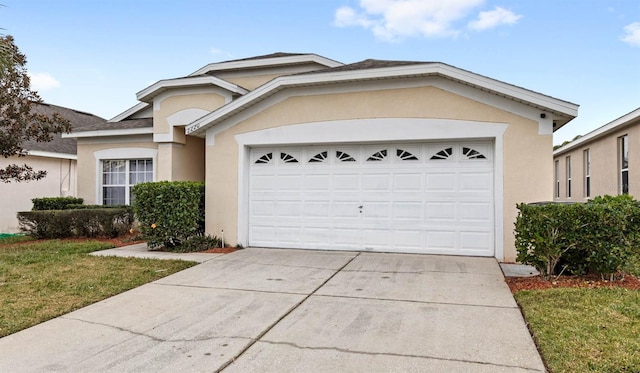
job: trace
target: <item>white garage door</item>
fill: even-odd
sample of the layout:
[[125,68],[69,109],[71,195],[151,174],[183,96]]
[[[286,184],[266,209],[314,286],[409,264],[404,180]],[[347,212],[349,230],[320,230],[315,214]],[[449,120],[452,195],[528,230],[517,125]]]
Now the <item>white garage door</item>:
[[386,144],[374,145],[255,148],[251,149],[249,191],[249,246],[270,247],[427,253],[494,256],[493,181],[492,143],[486,142],[464,143]]

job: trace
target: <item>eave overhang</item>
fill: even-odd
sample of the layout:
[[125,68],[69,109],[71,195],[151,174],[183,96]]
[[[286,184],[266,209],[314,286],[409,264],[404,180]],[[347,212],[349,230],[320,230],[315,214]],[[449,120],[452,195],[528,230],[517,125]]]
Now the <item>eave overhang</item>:
[[638,108],[633,111],[622,116],[604,125],[557,149],[553,153],[554,156],[560,155],[573,149],[579,146],[603,137],[614,131],[621,129],[635,121],[640,121],[640,108]]
[[576,117],[578,110],[578,105],[506,83],[441,63],[420,63],[411,65],[333,72],[327,70],[311,73],[278,77],[242,97],[195,121],[185,128],[187,134],[203,137],[206,130],[259,102],[285,89],[298,87],[390,79],[423,77],[436,76],[451,80],[536,108],[547,114],[552,114],[555,122],[554,131]]
[[226,81],[213,76],[199,76],[195,77],[190,77],[174,79],[161,80],[146,88],[140,91],[136,94],[137,100],[148,103],[152,103],[154,98],[155,97],[164,92],[173,89],[187,88],[204,87],[218,87],[237,95],[243,95],[249,92],[248,90]]
[[328,67],[334,67],[343,66],[343,64],[337,61],[333,60],[314,54],[305,54],[292,56],[241,60],[215,63],[209,64],[197,70],[188,76],[193,76],[205,74],[210,72],[221,71],[245,70],[249,69],[273,67],[280,66],[297,65],[309,63],[316,63]]

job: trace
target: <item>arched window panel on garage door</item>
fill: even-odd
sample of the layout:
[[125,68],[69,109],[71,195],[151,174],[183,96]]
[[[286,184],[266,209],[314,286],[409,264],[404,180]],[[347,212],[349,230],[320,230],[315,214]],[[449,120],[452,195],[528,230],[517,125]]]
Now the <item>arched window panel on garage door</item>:
[[419,149],[418,149],[414,147],[398,147],[396,150],[396,155],[399,160],[404,161],[416,161],[420,160],[418,157],[419,153]]
[[311,151],[311,154],[315,154],[309,158],[308,162],[311,163],[324,163],[328,162],[328,152],[329,151],[326,150],[318,152],[314,151]]
[[256,164],[272,164],[273,162],[273,152],[271,151],[261,151],[263,152],[258,151],[254,151],[254,157],[255,159],[253,163]]
[[454,147],[450,146],[446,146],[448,147],[441,147],[438,151],[436,147],[436,150],[431,152],[430,160],[453,160],[454,158]]
[[298,161],[295,156],[289,153],[285,152],[280,152],[280,158],[283,164],[284,163],[298,163]]
[[351,150],[352,151],[344,150],[336,150],[336,158],[338,162],[356,162],[356,160],[352,154],[356,155],[355,154],[355,151]]
[[461,144],[460,149],[461,161],[472,161],[474,162],[491,160],[492,154],[491,145],[487,143],[469,143],[465,144]]
[[470,147],[463,147],[462,150],[463,155],[466,156],[466,159],[486,159],[487,157],[483,154],[476,150]]
[[[373,148],[373,150],[369,150],[368,153],[370,154],[366,160],[368,162],[379,162],[384,161],[387,157],[388,153],[388,149]],[[375,149],[381,149],[376,151]]]

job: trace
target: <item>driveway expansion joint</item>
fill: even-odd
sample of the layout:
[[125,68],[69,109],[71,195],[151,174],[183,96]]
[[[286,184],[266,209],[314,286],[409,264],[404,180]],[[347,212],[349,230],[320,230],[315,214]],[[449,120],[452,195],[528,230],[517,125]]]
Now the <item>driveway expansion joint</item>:
[[139,336],[147,338],[156,342],[166,343],[189,342],[203,342],[212,340],[217,339],[230,339],[253,340],[249,337],[233,336],[212,336],[197,338],[164,339],[142,332],[135,331],[125,328],[109,324],[91,321],[73,317],[63,316],[60,318],[68,320],[77,321],[93,325],[97,325],[106,327],[127,333],[131,334],[135,336]]
[[175,284],[167,283],[154,283],[155,285],[168,286],[182,287],[187,288],[201,289],[220,290],[224,290],[244,292],[271,294],[301,295],[307,295],[307,292],[275,291],[271,290],[249,289],[238,288],[226,287],[219,287],[209,286],[193,285]]
[[[231,262],[238,263],[251,264],[265,266],[272,266],[283,267],[296,268],[313,269],[317,270],[334,271],[339,270],[342,268],[337,269],[333,268],[323,268],[311,266],[297,265],[293,265],[278,263],[267,263],[252,261],[241,260],[231,259],[222,259],[219,261],[226,262]],[[357,255],[352,258],[353,260]]]
[[533,372],[543,372],[538,369],[514,365],[500,364],[488,362],[462,359],[446,358],[426,355],[406,354],[387,352],[374,352],[360,351],[349,349],[334,347],[312,346],[303,346],[290,342],[262,340],[259,342],[271,345],[281,345],[303,350],[330,351],[334,351],[343,353],[373,356],[385,356],[404,357],[426,359],[466,363],[475,364],[486,365],[504,368],[515,368],[522,369]]
[[240,357],[250,348],[263,337],[286,317],[299,307],[314,294],[347,266],[361,254],[358,252],[343,265],[324,281],[315,288],[315,289],[294,305],[277,320],[270,325],[254,339],[244,347],[241,351],[213,372],[217,373],[222,371]]

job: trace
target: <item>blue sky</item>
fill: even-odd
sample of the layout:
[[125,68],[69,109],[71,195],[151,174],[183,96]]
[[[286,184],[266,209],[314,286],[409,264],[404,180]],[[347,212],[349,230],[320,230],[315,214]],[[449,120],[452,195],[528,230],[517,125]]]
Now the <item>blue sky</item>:
[[45,101],[110,118],[136,104],[135,93],[158,80],[186,75],[209,63],[278,52],[314,53],[348,64],[369,58],[397,60],[438,61],[581,105],[579,116],[555,134],[554,142],[559,143],[585,133],[640,107],[640,1],[634,0],[240,0],[57,0],[0,0],[0,25],[6,34],[13,35],[21,51],[26,54],[33,88],[39,91]]

